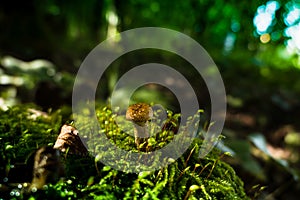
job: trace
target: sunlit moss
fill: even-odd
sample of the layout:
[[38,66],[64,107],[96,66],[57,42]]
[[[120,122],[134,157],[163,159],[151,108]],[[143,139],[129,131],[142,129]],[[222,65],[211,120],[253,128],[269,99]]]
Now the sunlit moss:
[[[42,190],[26,193],[17,188],[20,192],[18,197],[13,193],[15,199],[42,199],[46,198],[61,199],[163,199],[249,199],[244,192],[243,183],[230,166],[221,160],[224,154],[215,149],[204,158],[199,159],[198,155],[202,142],[201,138],[196,138],[193,142],[188,150],[177,160],[169,158],[170,164],[160,170],[150,171],[145,171],[138,174],[134,174],[118,171],[109,166],[106,166],[99,162],[99,157],[89,156],[84,157],[73,155],[63,154],[62,160],[66,167],[66,178],[53,185],[50,184]],[[27,110],[25,108],[15,107],[5,111],[1,111],[0,119],[1,155],[1,169],[5,169],[7,165],[16,162],[24,162],[29,154],[40,145],[53,144],[57,135],[62,119],[57,113],[52,114],[50,118],[39,118],[35,120],[28,118]],[[114,143],[119,147],[131,151],[137,151],[133,136],[129,136],[120,129],[114,121],[115,116],[110,109],[105,107],[96,110],[100,126],[104,129],[96,134],[104,134]],[[147,147],[145,149],[150,151],[160,148],[159,144],[166,144],[174,137],[168,137],[175,134],[170,130],[164,130],[161,135],[151,137]],[[117,155],[113,152],[107,151],[113,159]],[[120,160],[120,163],[126,166],[126,160]],[[81,124],[90,123],[83,118]],[[177,114],[168,116],[173,117],[178,118]],[[16,188],[11,188],[11,191],[16,191]]]

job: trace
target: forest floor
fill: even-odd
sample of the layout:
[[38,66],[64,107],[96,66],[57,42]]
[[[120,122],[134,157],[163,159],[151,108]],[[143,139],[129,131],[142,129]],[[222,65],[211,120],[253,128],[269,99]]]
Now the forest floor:
[[[246,108],[238,109],[230,107],[228,109],[224,128],[225,142],[230,147],[237,149],[236,154],[238,159],[227,160],[235,169],[244,182],[247,191],[252,194],[257,192],[261,194],[259,199],[297,199],[300,194],[299,172],[300,166],[299,151],[300,153],[300,129],[298,121],[300,115],[297,108],[288,110],[284,110],[275,105],[270,104],[263,109],[258,108],[261,106],[257,103]],[[242,146],[246,146],[249,145],[249,155]],[[254,134],[258,142],[253,142]],[[240,147],[240,153],[238,150]]]

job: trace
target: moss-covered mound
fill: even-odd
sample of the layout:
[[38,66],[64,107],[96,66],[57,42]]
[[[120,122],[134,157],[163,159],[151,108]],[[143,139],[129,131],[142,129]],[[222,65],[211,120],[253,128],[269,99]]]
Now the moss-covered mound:
[[[49,184],[41,190],[33,190],[25,193],[24,187],[30,184],[32,171],[32,153],[41,146],[53,146],[64,120],[59,110],[47,117],[43,116],[37,117],[29,112],[26,106],[18,106],[5,111],[0,111],[0,163],[1,177],[0,198],[7,199],[122,199],[215,199],[249,199],[244,192],[243,183],[230,166],[221,160],[224,154],[215,149],[202,159],[198,159],[198,153],[202,142],[200,138],[194,140],[187,151],[178,159],[167,166],[158,170],[141,172],[137,174],[119,171],[99,162],[99,153],[95,158],[92,152],[89,156],[71,155],[66,153],[62,154],[61,159],[65,166],[66,177],[55,184]],[[140,150],[136,146],[133,136],[128,135],[118,128],[114,121],[115,115],[107,108],[102,108],[97,110],[98,119],[103,131],[95,134],[103,134],[119,147],[129,151],[152,151],[161,147],[162,141],[166,143],[175,136],[172,128],[162,131],[157,135],[153,137]],[[175,122],[178,116],[170,114],[169,119],[173,117]],[[88,130],[82,135],[87,135],[93,130]],[[94,140],[86,145],[95,145]],[[83,119],[80,123],[88,123]],[[103,145],[98,148],[103,148]]]

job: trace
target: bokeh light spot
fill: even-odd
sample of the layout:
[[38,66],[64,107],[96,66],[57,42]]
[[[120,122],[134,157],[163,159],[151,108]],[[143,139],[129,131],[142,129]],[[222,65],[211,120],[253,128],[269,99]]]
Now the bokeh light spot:
[[260,36],[260,41],[263,43],[268,43],[271,39],[270,34],[266,33]]

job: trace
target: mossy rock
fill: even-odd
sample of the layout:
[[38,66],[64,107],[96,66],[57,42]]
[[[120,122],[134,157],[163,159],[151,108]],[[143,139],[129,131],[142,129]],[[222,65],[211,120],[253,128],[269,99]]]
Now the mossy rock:
[[[24,106],[15,106],[6,111],[0,111],[0,142],[1,146],[0,161],[1,177],[0,198],[21,199],[130,199],[201,199],[205,200],[214,199],[218,200],[223,199],[249,199],[245,193],[243,183],[231,166],[222,161],[222,157],[227,155],[214,148],[206,157],[199,159],[198,155],[202,142],[200,138],[195,138],[187,151],[178,159],[170,164],[158,170],[152,171],[145,171],[138,173],[128,173],[116,170],[111,167],[98,162],[98,157],[92,154],[88,156],[80,156],[63,154],[62,159],[66,168],[66,178],[55,184],[49,184],[42,190],[36,191],[29,193],[22,193],[22,187],[7,178],[18,172],[11,167],[21,162],[25,164],[25,169],[30,171],[31,168],[29,162],[30,155],[38,148],[45,145],[49,146],[53,145],[57,137],[59,130],[63,123],[62,111],[58,110],[47,117],[40,117],[33,119],[28,112],[28,107]],[[138,152],[133,137],[126,134],[119,128],[114,121],[115,116],[109,108],[97,108],[97,114],[99,123],[105,132],[102,131],[96,134],[104,134],[117,146],[128,151]],[[153,143],[158,144],[163,140],[166,144],[175,134],[171,131],[166,130],[161,132],[161,136],[156,136],[152,139],[151,148],[145,147],[144,150],[154,150],[161,147],[159,145],[153,147]],[[89,121],[83,118],[79,123],[83,127]],[[18,181],[19,183],[31,181],[21,179],[13,179],[14,182]],[[86,132],[80,133],[87,136],[91,130]],[[176,117],[176,115],[170,115],[169,118]],[[88,141],[86,145],[91,145]]]

